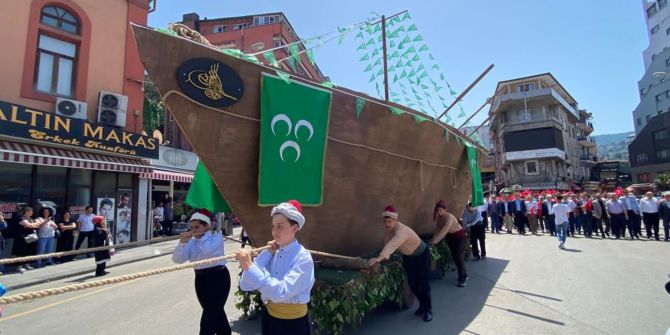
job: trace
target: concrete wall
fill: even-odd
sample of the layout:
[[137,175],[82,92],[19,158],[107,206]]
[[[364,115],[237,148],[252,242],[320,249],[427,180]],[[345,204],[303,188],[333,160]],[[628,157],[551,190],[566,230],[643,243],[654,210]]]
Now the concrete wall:
[[[670,39],[666,31],[666,30],[670,28],[670,2],[663,9],[658,9],[659,7],[658,1],[641,0],[643,13],[647,27],[647,33],[649,40],[649,46],[644,50],[643,55],[645,69],[648,69],[652,62],[652,56],[660,54],[663,51],[670,46]],[[658,12],[650,18],[647,17],[647,9],[654,4],[655,2]],[[657,24],[659,28],[657,32],[652,35],[651,31]]]
[[663,77],[657,77],[652,74],[656,72],[665,72],[670,75],[670,66],[666,65],[670,63],[670,48],[659,54],[656,59],[647,69],[644,75],[638,83],[638,87],[640,94],[640,102],[633,112],[633,120],[636,134],[638,134],[647,123],[647,118],[652,118],[660,113],[664,113],[670,111],[670,85],[670,76]]

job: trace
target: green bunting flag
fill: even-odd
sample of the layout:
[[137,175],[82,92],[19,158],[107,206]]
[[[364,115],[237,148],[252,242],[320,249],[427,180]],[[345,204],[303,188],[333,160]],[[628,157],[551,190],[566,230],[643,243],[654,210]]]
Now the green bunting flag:
[[339,27],[338,25],[337,29],[339,33],[343,33],[348,30],[347,29],[346,27]]
[[313,56],[313,51],[312,49],[308,49],[306,52],[306,55],[310,63],[310,64],[315,65],[314,54]]
[[419,123],[424,122],[429,120],[428,118],[418,115],[412,115],[412,116],[415,121]]
[[367,61],[369,60],[369,56],[370,55],[366,54],[361,58],[360,57],[359,61]]
[[287,83],[291,82],[290,81],[290,74],[287,73],[279,70],[277,70],[276,73],[279,77]]
[[390,59],[391,59],[399,57],[399,53],[398,50],[396,50],[387,58]]
[[418,29],[416,25],[414,24],[412,24],[408,29],[407,27],[407,32],[419,31],[418,30]]
[[[398,33],[395,31],[394,32],[390,32],[387,36],[388,38],[393,39],[398,37]],[[393,45],[390,47],[394,47]]]
[[292,58],[296,61],[300,62],[300,59],[299,48],[297,44],[293,44],[289,46],[289,50]]
[[373,74],[372,74],[368,82],[369,83],[374,82],[376,79],[375,75]]
[[390,42],[390,48],[393,49],[394,49],[396,45],[395,46],[395,42],[396,41],[392,40]]
[[445,80],[445,78],[443,74],[441,72],[439,78],[440,76],[440,80]]
[[411,18],[409,12],[407,12],[403,15],[402,20],[403,21],[407,20]]
[[[427,90],[430,88],[426,85],[422,84],[420,85],[422,89]],[[423,76],[425,74],[427,75],[425,72],[421,75]]]
[[398,61],[395,65],[396,68],[402,68],[404,64],[403,65],[402,60],[398,60]]
[[423,41],[423,37],[421,35],[417,35],[413,40],[415,42]]
[[389,107],[389,110],[395,115],[401,115],[405,113],[405,111],[401,109],[393,107]]
[[391,20],[391,22],[398,23],[400,23],[401,20],[400,19],[397,15],[395,18],[394,16]]
[[261,110],[258,188],[258,205],[263,206],[274,205],[294,198],[306,206],[317,206],[322,204],[323,194],[323,176],[325,152],[332,96],[330,91],[324,88],[304,84],[294,81],[288,84],[272,76],[263,75],[261,79],[261,95],[260,102]]
[[341,33],[338,37],[338,45],[341,45],[344,39],[346,33]]
[[366,101],[363,99],[359,97],[356,97],[355,101],[356,111],[356,118],[360,118],[359,117],[365,105]]
[[154,29],[158,32],[168,35],[173,36],[178,36],[177,33],[171,30],[160,28],[158,28]]
[[456,93],[453,89],[450,89],[450,95],[455,96],[457,95],[457,91]]
[[332,88],[336,86],[333,82],[327,81],[323,81],[325,82],[321,82],[320,85],[328,88]]
[[354,37],[357,39],[363,39],[363,34],[364,33],[360,32]]
[[420,57],[419,56],[415,54],[415,55],[412,59],[412,61],[417,62],[421,61],[420,60]]
[[371,40],[370,38],[366,44],[366,46],[374,46],[374,40],[372,37]]
[[377,96],[380,97],[381,97],[381,93],[380,89],[379,84],[378,82],[375,82],[376,92],[377,90]]
[[434,55],[433,57],[432,53],[429,53],[429,58],[430,60],[434,60]]
[[423,63],[419,63],[421,64],[417,67],[417,71],[424,70],[425,70],[425,67]]
[[406,36],[402,41],[402,43],[411,43],[411,38],[410,40],[409,36]]
[[395,68],[392,64],[391,66],[389,66],[387,70],[389,71],[387,72],[395,72]]
[[264,53],[263,52],[263,57],[265,58],[269,65],[276,67],[277,67],[277,61],[276,59],[273,51],[268,51]]
[[384,73],[382,68],[380,68],[377,73],[377,76],[382,76]]
[[378,49],[374,49],[372,53],[371,52],[371,57],[377,57],[379,56],[379,52]]
[[448,144],[450,141],[450,133],[448,129],[445,129],[445,135],[444,135],[447,142]]
[[375,29],[374,27],[373,33],[376,33],[381,31],[381,24],[375,24]]
[[400,76],[400,79],[408,77],[407,76],[407,74],[405,70],[404,69]]
[[434,64],[431,68],[431,69],[439,71],[439,66],[436,64]]
[[377,59],[373,64],[373,66],[380,66],[381,64],[381,59]]
[[471,202],[473,206],[480,206],[484,204],[483,191],[480,172],[478,162],[478,158],[476,149],[470,144],[466,142],[465,144],[467,153],[468,162],[470,170],[470,174],[472,179],[471,188],[472,186],[472,195]]
[[458,118],[466,117],[466,113],[463,111],[462,110],[460,114],[459,112]]
[[429,49],[427,45],[428,44],[425,44],[421,46],[419,50],[421,52],[425,52],[429,51]]
[[366,50],[366,45],[367,44],[363,43],[361,44],[357,47],[356,51],[362,50]]
[[230,207],[223,197],[211,178],[202,162],[200,161],[197,166],[194,176],[185,199],[185,203],[191,207],[198,209],[206,209],[212,213],[221,212],[231,212]]
[[369,65],[364,69],[364,72],[368,72],[373,70],[371,69],[373,69],[371,64],[367,64]]
[[296,68],[295,59],[292,57],[288,58],[287,59],[287,60],[292,71],[295,72],[296,72]]

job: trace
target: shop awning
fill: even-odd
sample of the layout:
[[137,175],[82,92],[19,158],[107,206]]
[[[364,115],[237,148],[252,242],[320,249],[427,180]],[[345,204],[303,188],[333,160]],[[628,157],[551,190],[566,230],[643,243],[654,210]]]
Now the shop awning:
[[126,158],[65,149],[48,147],[29,144],[4,141],[0,141],[0,161],[6,162],[54,166],[85,169],[89,169],[110,171],[132,173],[149,173],[152,171],[148,162],[140,159]]
[[148,173],[141,173],[140,177],[154,180],[173,181],[187,183],[191,183],[193,179],[193,174],[182,173],[155,169]]

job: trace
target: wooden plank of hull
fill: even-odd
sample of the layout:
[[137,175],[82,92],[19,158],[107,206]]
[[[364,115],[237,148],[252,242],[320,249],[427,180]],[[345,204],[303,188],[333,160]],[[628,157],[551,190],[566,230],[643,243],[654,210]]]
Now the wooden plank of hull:
[[[417,123],[408,114],[393,116],[384,105],[368,102],[357,120],[355,113],[355,97],[334,90],[324,175],[324,201],[321,207],[303,207],[307,222],[299,234],[299,240],[309,249],[347,255],[365,255],[379,250],[383,243],[383,225],[380,215],[385,205],[393,204],[399,212],[400,221],[410,226],[420,234],[430,234],[434,229],[432,218],[433,204],[439,199],[445,199],[451,212],[459,217],[470,194],[469,172],[464,146],[453,138],[448,143],[444,137],[444,128],[432,122]],[[240,219],[255,245],[262,245],[271,238],[269,207],[258,207],[258,175],[260,100],[260,76],[262,71],[273,73],[271,69],[255,65],[183,39],[173,37],[140,27],[134,27],[135,35],[145,67],[169,109],[224,196]],[[239,102],[222,111],[199,105],[182,94],[175,79],[176,70],[182,62],[195,57],[205,57],[219,60],[236,70],[244,82],[245,94]],[[454,173],[445,165],[457,168]]]

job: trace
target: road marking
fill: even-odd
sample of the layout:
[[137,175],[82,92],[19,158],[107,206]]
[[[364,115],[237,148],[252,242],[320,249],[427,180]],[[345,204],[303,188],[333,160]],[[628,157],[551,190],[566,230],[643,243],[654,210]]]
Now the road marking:
[[66,299],[55,302],[44,306],[39,307],[23,312],[6,317],[0,318],[0,323],[8,321],[12,319],[32,314],[39,311],[46,309],[69,302],[101,292],[124,285],[125,285],[130,283],[134,281],[123,282],[118,284],[97,290]]

